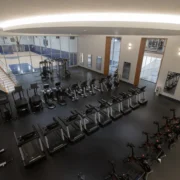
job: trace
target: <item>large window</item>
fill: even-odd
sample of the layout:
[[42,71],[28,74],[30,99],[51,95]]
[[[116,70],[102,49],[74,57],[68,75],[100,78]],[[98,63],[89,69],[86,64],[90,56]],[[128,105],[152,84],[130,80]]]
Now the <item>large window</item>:
[[121,39],[119,38],[112,38],[111,40],[111,44],[110,59],[109,70],[109,74],[113,74],[116,70],[118,68],[120,53],[120,43]]
[[57,58],[64,58],[69,60],[69,66],[73,66],[77,64],[77,37],[72,37],[50,36],[8,36],[6,37],[0,36],[0,60],[1,66],[3,63],[5,67],[6,66],[11,69],[14,74],[21,74],[35,72],[39,71],[39,62],[43,60],[48,58],[52,59]]
[[88,68],[92,68],[92,55],[90,53],[88,56]]

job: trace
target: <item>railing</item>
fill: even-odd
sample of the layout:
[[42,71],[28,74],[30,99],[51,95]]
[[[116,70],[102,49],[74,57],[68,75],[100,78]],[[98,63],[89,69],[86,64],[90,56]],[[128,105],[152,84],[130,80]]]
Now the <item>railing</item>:
[[0,84],[1,88],[4,88],[1,90],[8,92],[9,92],[9,87],[5,85],[5,84],[2,78],[0,78]]
[[10,68],[8,68],[0,59],[0,66],[5,72],[12,82],[16,85],[17,83],[16,77],[15,77]]

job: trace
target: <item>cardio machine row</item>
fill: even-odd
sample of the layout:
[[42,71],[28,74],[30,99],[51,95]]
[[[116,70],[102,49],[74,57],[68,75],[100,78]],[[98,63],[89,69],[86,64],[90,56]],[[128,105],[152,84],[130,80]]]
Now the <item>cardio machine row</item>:
[[[45,151],[44,146],[50,155],[65,147],[69,144],[73,144],[85,138],[85,135],[90,135],[95,132],[99,130],[100,127],[104,127],[112,122],[112,120],[117,120],[122,116],[122,112],[119,110],[119,116],[116,112],[116,118],[113,117],[112,114],[115,110],[110,104],[111,103],[104,100],[99,100],[99,105],[95,106],[91,105],[86,105],[86,109],[83,111],[73,110],[69,116],[65,118],[59,117],[54,117],[52,123],[45,126],[38,125],[39,132],[37,129],[37,127],[33,126],[33,131],[27,134],[17,137],[16,132],[14,134],[21,156],[23,162],[25,167],[30,165],[46,157]],[[33,149],[32,154],[29,149]],[[117,106],[119,106],[118,104],[117,102]],[[113,97],[112,100],[113,102]]]
[[[21,115],[31,111],[29,110],[31,109],[32,112],[36,112],[42,110],[43,108],[43,104],[45,104],[47,108],[52,109],[54,109],[56,106],[54,102],[55,100],[58,104],[62,105],[66,105],[66,100],[65,102],[64,96],[66,95],[65,91],[61,88],[61,83],[56,81],[55,86],[56,87],[50,88],[49,84],[44,84],[43,86],[43,90],[41,90],[42,94],[40,93],[39,92],[39,87],[37,83],[31,84],[29,89],[27,89],[27,94],[28,100],[26,97],[24,93],[24,88],[23,90],[22,86],[15,86],[15,90],[12,93],[12,95],[14,102],[18,115]],[[29,108],[30,105],[30,109]]]
[[[149,175],[153,172],[152,166],[156,163],[161,163],[162,159],[166,157],[166,153],[164,152],[168,149],[167,148],[171,150],[174,147],[180,136],[180,117],[176,117],[175,109],[171,109],[169,110],[173,113],[173,117],[162,116],[166,123],[161,123],[157,121],[153,122],[157,129],[153,134],[143,131],[142,134],[145,135],[146,139],[139,147],[142,151],[141,155],[136,155],[135,150],[135,145],[131,143],[127,143],[127,147],[130,149],[131,153],[129,156],[123,159],[124,167],[125,165],[127,170],[126,173],[118,173],[116,170],[116,165],[114,161],[109,161],[110,167],[111,165],[111,170],[104,178],[104,180],[139,180],[144,179],[142,180],[147,180]],[[84,180],[85,176],[81,173],[79,173],[78,176],[78,180]]]

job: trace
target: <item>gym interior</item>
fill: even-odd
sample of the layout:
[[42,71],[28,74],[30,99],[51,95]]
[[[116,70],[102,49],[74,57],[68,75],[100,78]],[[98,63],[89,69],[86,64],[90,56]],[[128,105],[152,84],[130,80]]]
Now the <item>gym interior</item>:
[[[112,0],[111,4],[106,0],[101,3],[93,0],[86,3],[70,1],[72,3],[54,0],[49,4],[39,0],[30,4],[19,0],[11,4],[2,1],[0,28],[0,175],[2,179],[7,180],[14,178],[21,180],[35,179],[52,180],[64,179],[93,180],[101,179],[108,180],[165,180],[170,179],[179,180],[179,154],[180,146],[179,142],[180,132],[180,85],[179,81],[180,51],[180,14],[167,2],[165,6],[156,2],[156,7],[152,7],[147,3],[145,7],[141,0],[130,5],[126,2]],[[11,14],[7,10],[13,6]],[[175,0],[174,5],[178,6],[179,2]],[[60,9],[63,2],[64,8]],[[145,14],[141,11],[143,7]]]

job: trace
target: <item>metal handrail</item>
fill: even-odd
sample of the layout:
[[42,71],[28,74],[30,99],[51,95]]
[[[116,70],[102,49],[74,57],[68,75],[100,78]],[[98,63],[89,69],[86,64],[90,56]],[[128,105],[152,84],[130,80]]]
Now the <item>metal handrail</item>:
[[5,72],[7,74],[14,84],[18,84],[17,83],[16,79],[10,68],[8,68],[0,59],[0,66]]
[[9,92],[9,87],[5,85],[5,84],[2,78],[0,78],[0,84],[4,89],[5,91]]

